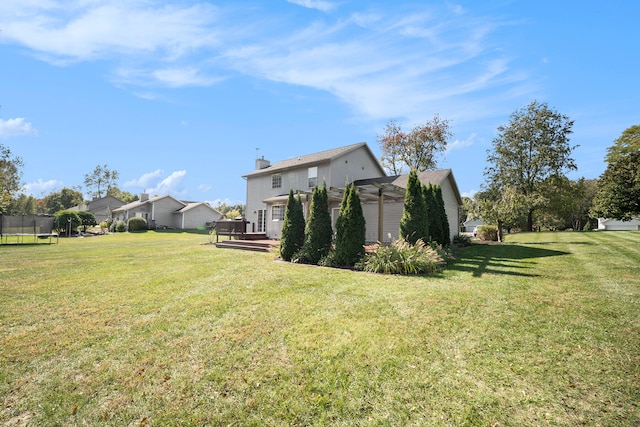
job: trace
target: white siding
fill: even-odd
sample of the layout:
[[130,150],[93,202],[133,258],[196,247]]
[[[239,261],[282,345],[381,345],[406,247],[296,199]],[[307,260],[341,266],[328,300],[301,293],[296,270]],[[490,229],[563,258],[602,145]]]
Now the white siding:
[[216,213],[216,211],[209,207],[203,204],[201,204],[180,214],[175,215],[180,218],[184,229],[195,229],[198,227],[205,226],[207,222],[215,221],[220,219],[220,215]]
[[449,240],[451,242],[455,236],[459,235],[459,205],[454,193],[452,185],[449,179],[447,179],[442,182],[441,186],[446,215],[448,220],[450,233]]

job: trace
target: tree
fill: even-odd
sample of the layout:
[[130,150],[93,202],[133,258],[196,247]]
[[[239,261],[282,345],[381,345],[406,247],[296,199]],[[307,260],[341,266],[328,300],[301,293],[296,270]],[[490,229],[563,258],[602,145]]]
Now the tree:
[[459,212],[459,219],[460,227],[462,227],[464,222],[469,219],[473,219],[474,215],[474,204],[473,199],[466,196],[462,196],[462,205]]
[[114,197],[118,199],[126,204],[139,200],[139,196],[126,191],[120,190],[116,185],[107,190],[106,195]]
[[421,125],[417,125],[409,132],[404,132],[399,124],[393,120],[387,123],[384,134],[377,138],[381,146],[382,156],[381,160],[384,167],[394,175],[400,174],[406,168],[415,169],[419,172],[435,168],[437,163],[437,156],[446,149],[447,144],[452,135],[448,120],[441,119],[436,114],[433,119],[427,121]]
[[238,212],[236,216],[244,216],[245,212],[245,205],[243,204],[227,205],[226,202],[219,202],[213,207],[218,211],[228,218],[232,216],[227,214],[232,211]]
[[94,198],[100,198],[107,194],[111,188],[115,186],[119,177],[119,172],[109,169],[106,164],[101,166],[99,165],[90,173],[84,175],[84,183],[90,196]]
[[584,177],[574,181],[564,177],[549,179],[547,183],[548,191],[546,192],[553,193],[553,197],[549,197],[543,207],[541,207],[538,216],[540,226],[556,230],[569,228],[578,231],[583,229],[585,225],[589,223],[589,212],[595,192],[596,180],[586,180]]
[[303,246],[305,237],[305,223],[302,204],[299,195],[296,198],[291,188],[287,202],[283,224],[281,233],[280,248],[280,255],[283,260],[290,261],[295,253],[299,251]]
[[0,213],[5,213],[8,205],[12,199],[14,194],[21,190],[22,185],[21,183],[23,162],[21,158],[16,156],[12,156],[11,150],[0,143]]
[[608,218],[628,221],[636,216],[640,216],[640,150],[639,152],[628,154],[609,164],[598,182],[596,195],[593,202],[593,207],[590,214],[595,217]]
[[72,207],[82,204],[84,200],[82,193],[76,190],[68,188],[64,188],[60,191],[51,193],[45,197],[45,210],[49,213],[54,213],[61,210],[66,210]]
[[320,259],[328,254],[331,248],[332,236],[332,232],[331,218],[329,213],[328,196],[326,188],[326,183],[323,182],[323,186],[320,188],[316,185],[313,190],[309,216],[306,223],[305,234],[305,240],[303,246],[304,261],[314,264],[318,263]]
[[85,211],[80,211],[79,210],[78,215],[81,221],[81,224],[83,228],[83,232],[86,232],[87,228],[88,227],[92,227],[97,225],[97,221],[93,213]]
[[450,236],[450,229],[445,207],[441,186],[437,185],[432,187],[434,193],[434,197],[436,202],[436,216],[434,220],[438,222],[441,230],[440,240],[435,240],[441,245],[448,245],[451,243]]
[[439,212],[438,203],[436,199],[436,194],[431,183],[427,185],[423,185],[422,188],[423,197],[425,201],[425,205],[427,218],[427,237],[426,241],[432,241],[441,242],[443,231],[441,222],[438,219]]
[[339,216],[336,223],[336,239],[334,255],[335,262],[339,265],[352,267],[364,256],[364,248],[366,237],[366,224],[358,191],[353,183],[348,183],[345,188],[345,192],[342,199]]
[[480,192],[476,193],[475,198],[480,216],[486,224],[492,223],[496,224],[499,242],[503,242],[503,228],[511,228],[519,224],[527,213],[529,204],[524,196],[514,186],[508,186],[502,188],[492,187]]
[[615,140],[613,145],[607,149],[606,162],[610,164],[615,162],[629,155],[640,152],[640,125],[635,125],[626,129],[619,138]]
[[592,215],[598,217],[617,219],[626,221],[640,215],[640,125],[635,125],[626,129],[622,134],[607,151],[607,155],[605,159],[609,164],[600,178],[597,187],[597,192],[593,202]]
[[534,101],[527,106],[511,114],[509,125],[498,127],[498,135],[493,141],[493,150],[488,150],[487,160],[489,164],[484,173],[490,189],[500,191],[508,187],[523,197],[523,201],[528,202],[526,227],[530,232],[533,228],[533,218],[535,210],[540,207],[538,203],[544,199],[544,182],[553,176],[559,177],[564,176],[565,171],[578,169],[570,153],[576,148],[569,145],[569,136],[572,132],[573,121],[566,116],[550,109],[547,104]]
[[37,214],[37,200],[32,196],[28,196],[24,194],[21,194],[17,197],[12,199],[9,203],[6,208],[6,214],[15,216],[26,215],[33,215]]
[[403,212],[400,222],[399,237],[406,240],[413,245],[419,240],[428,241],[428,220],[425,200],[422,189],[422,185],[419,180],[416,170],[412,169],[409,175],[407,186],[405,192]]
[[81,225],[81,220],[80,216],[76,212],[68,210],[61,210],[54,213],[54,226],[58,231],[61,234],[71,235],[77,227]]

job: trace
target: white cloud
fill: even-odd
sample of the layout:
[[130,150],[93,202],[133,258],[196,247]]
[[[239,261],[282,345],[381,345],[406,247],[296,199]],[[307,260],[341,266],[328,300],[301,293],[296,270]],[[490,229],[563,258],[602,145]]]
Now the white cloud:
[[479,190],[472,189],[472,190],[465,192],[464,192],[460,195],[463,197],[467,197],[471,199],[473,199],[475,195],[478,191]]
[[457,139],[451,143],[447,145],[446,152],[447,154],[451,151],[462,149],[469,147],[475,143],[475,140],[477,136],[477,133],[473,133],[466,138],[467,139],[461,140]]
[[[362,117],[379,120],[394,117],[418,121],[435,113],[454,120],[463,108],[465,122],[487,116],[506,99],[530,94],[533,87],[527,74],[512,69],[510,58],[493,43],[492,36],[502,24],[494,19],[475,15],[457,6],[449,4],[379,8],[364,6],[345,15],[328,15],[321,20],[302,22],[272,13],[269,7],[231,4],[217,7],[206,1],[182,2],[150,2],[146,0],[30,0],[9,6],[0,4],[0,24],[4,41],[25,46],[44,59],[56,63],[102,60],[114,62],[111,77],[114,83],[142,87],[167,87],[174,88],[214,85],[236,73],[267,80],[311,88],[330,93]],[[324,11],[336,10],[334,2],[319,0],[287,0],[292,4]],[[138,97],[157,99],[157,94],[135,91]],[[475,97],[490,90],[492,95]]]
[[209,86],[221,82],[225,78],[207,77],[202,75],[198,69],[194,68],[173,68],[153,71],[152,76],[159,82],[169,87],[201,86]]
[[212,186],[208,184],[201,184],[198,186],[198,190],[202,192],[207,192],[211,190],[212,188]]
[[109,0],[101,2],[78,0],[52,2],[26,3],[21,7],[14,5],[5,19],[0,18],[4,38],[26,46],[53,62],[78,61],[109,57],[115,54],[143,55],[151,53],[161,53],[165,58],[174,59],[193,50],[218,43],[216,32],[211,25],[216,20],[216,8],[204,2],[188,6],[168,4],[153,8],[148,1],[140,0],[123,1]]
[[286,0],[290,3],[307,8],[314,9],[324,12],[328,12],[334,8],[333,4],[327,1],[319,0]]
[[43,181],[40,177],[37,181],[25,184],[23,190],[25,194],[35,197],[41,197],[50,193],[56,189],[63,186],[63,182],[55,180],[51,180]]
[[145,192],[151,194],[157,194],[159,195],[170,194],[175,196],[183,193],[183,191],[180,187],[184,177],[186,176],[186,170],[182,170],[180,171],[175,171],[170,175],[153,187],[145,189]]
[[[370,119],[387,119],[391,117],[404,117],[414,120],[424,120],[424,115],[438,112],[447,117],[458,109],[470,96],[491,89],[516,85],[525,81],[526,75],[510,71],[510,61],[491,44],[490,36],[499,23],[450,10],[445,9],[412,14],[371,15],[358,13],[330,24],[315,22],[286,36],[230,48],[225,56],[231,67],[242,73],[280,82],[309,87],[329,92],[361,114]],[[482,117],[491,106],[468,105],[475,117]],[[478,101],[487,104],[500,102],[500,96]]]
[[0,137],[7,138],[15,136],[28,135],[35,135],[36,131],[30,122],[26,122],[24,118],[18,118],[5,120],[0,118]]
[[131,187],[145,188],[153,185],[160,180],[164,172],[162,169],[156,169],[155,171],[143,174],[140,178],[128,181],[124,185],[126,188]]

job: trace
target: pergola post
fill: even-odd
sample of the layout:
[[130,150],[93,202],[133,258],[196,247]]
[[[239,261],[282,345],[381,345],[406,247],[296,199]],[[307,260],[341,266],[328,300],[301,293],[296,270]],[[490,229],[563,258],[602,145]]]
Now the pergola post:
[[378,191],[378,241],[383,244],[383,234],[384,212],[384,197],[382,188],[379,188]]

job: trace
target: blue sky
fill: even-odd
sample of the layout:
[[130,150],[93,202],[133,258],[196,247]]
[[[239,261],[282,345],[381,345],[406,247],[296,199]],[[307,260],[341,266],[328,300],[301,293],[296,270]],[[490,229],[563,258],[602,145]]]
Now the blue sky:
[[84,175],[102,164],[120,173],[119,188],[133,193],[170,194],[183,200],[244,203],[246,188],[242,175],[252,171],[257,155],[275,161],[364,141],[379,155],[377,137],[392,118],[408,129],[437,115],[451,121],[453,136],[447,153],[439,159],[438,167],[452,168],[462,194],[470,195],[481,188],[486,155],[499,125],[508,123],[510,114],[536,99],[575,120],[572,144],[580,146],[573,153],[580,169],[569,177],[596,178],[605,170],[604,151],[629,126],[640,123],[640,25],[640,1],[528,1],[462,2],[309,0],[232,1],[174,0],[24,0],[0,2],[0,142],[24,160],[23,177],[26,193],[39,197],[64,187],[83,186]]

